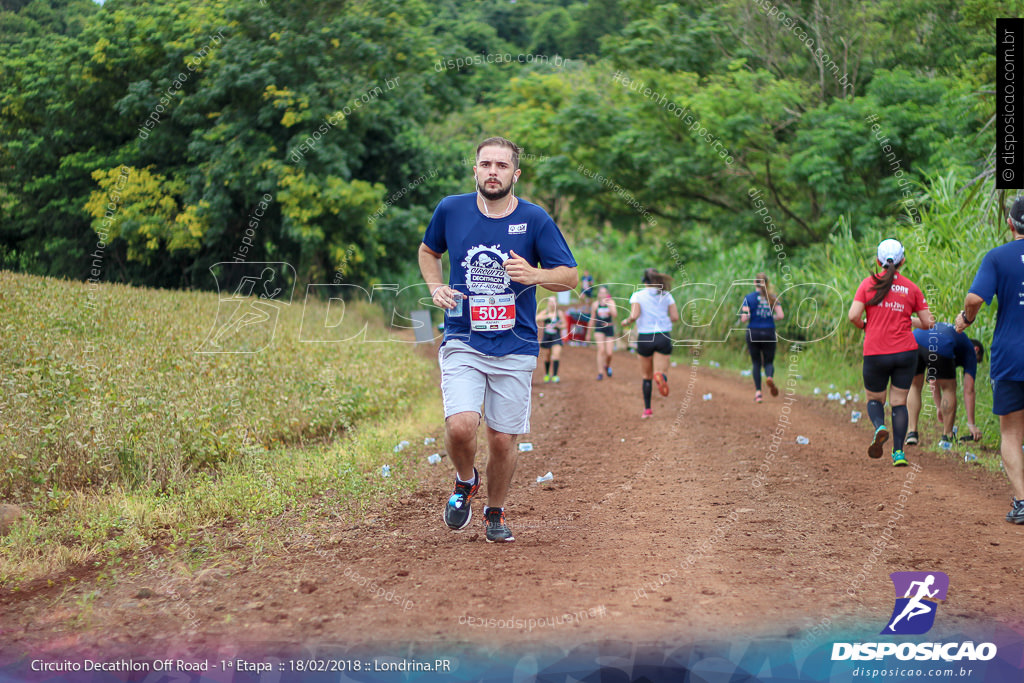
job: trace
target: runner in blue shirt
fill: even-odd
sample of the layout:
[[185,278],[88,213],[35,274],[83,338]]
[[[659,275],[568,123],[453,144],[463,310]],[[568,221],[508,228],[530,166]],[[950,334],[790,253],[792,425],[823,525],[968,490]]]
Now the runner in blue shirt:
[[938,322],[931,330],[914,329],[913,333],[918,345],[918,365],[907,400],[909,415],[906,445],[914,445],[919,442],[918,425],[922,404],[922,391],[926,377],[935,403],[939,407],[937,417],[944,427],[940,441],[951,441],[956,418],[957,404],[957,367],[964,368],[963,385],[963,396],[968,428],[971,435],[964,440],[981,440],[981,433],[975,423],[975,383],[977,364],[984,359],[984,347],[980,341],[968,338],[966,334],[956,332],[952,323]]
[[991,304],[993,297],[999,298],[995,330],[991,346],[990,375],[993,387],[993,413],[999,416],[1003,464],[1013,489],[1012,508],[1005,518],[1010,522],[1024,525],[1024,455],[1021,450],[1024,439],[1024,353],[1021,349],[1021,342],[1024,337],[1024,196],[1016,198],[1008,217],[1008,224],[1013,232],[1013,242],[991,249],[984,257],[964,302],[964,308],[956,318],[956,330],[960,332],[973,323],[983,303]]
[[748,352],[752,360],[752,375],[755,387],[755,402],[761,403],[763,399],[761,388],[761,371],[764,366],[766,382],[772,396],[778,396],[779,391],[773,380],[774,370],[774,359],[777,343],[775,320],[783,319],[783,311],[777,297],[771,292],[766,274],[762,272],[755,276],[755,290],[746,296],[741,307],[741,322],[749,323],[746,337]]
[[[536,287],[540,285],[554,292],[573,290],[577,283],[576,263],[557,225],[541,207],[516,197],[512,189],[520,176],[519,147],[507,139],[495,137],[483,141],[478,147],[473,169],[477,192],[446,197],[438,204],[419,248],[419,266],[435,305],[446,310],[443,342],[439,354],[442,393],[446,420],[446,444],[456,471],[455,488],[444,509],[444,520],[451,530],[462,530],[470,523],[472,499],[479,490],[480,477],[474,466],[482,403],[486,421],[489,456],[487,467],[487,505],[484,509],[487,542],[507,542],[515,540],[506,522],[503,508],[516,464],[514,445],[517,435],[529,432],[531,381],[539,350],[536,316]],[[450,276],[447,285],[442,280],[442,253],[449,252]]]

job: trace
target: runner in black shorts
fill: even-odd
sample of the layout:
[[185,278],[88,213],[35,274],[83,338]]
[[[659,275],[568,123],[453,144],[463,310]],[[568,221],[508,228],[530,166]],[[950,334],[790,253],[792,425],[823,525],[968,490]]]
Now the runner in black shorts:
[[616,316],[616,307],[606,287],[602,286],[598,288],[597,300],[591,305],[591,323],[588,333],[588,340],[593,339],[597,349],[597,380],[602,380],[605,373],[610,379],[612,375],[611,361],[614,349],[614,323]]
[[546,309],[537,315],[537,321],[538,327],[541,331],[540,348],[547,351],[547,356],[544,362],[545,371],[543,379],[545,383],[551,381],[559,383],[559,370],[560,356],[563,344],[562,340],[563,322],[557,306],[557,299],[553,297],[548,297]]
[[920,289],[906,277],[897,273],[906,260],[903,247],[895,238],[882,241],[877,250],[877,260],[884,270],[882,274],[870,274],[859,286],[848,314],[851,324],[865,331],[863,377],[868,400],[867,411],[876,432],[868,449],[869,458],[880,458],[889,433],[885,426],[884,404],[887,388],[892,409],[893,445],[892,461],[894,466],[906,466],[907,462],[903,449],[908,426],[907,396],[917,367],[917,343],[912,332],[911,316],[916,313],[921,329],[930,329],[934,324],[934,318]]
[[938,419],[943,425],[941,441],[951,442],[957,412],[957,367],[963,367],[963,396],[968,428],[971,436],[964,436],[964,440],[981,440],[981,433],[975,422],[975,381],[977,366],[984,358],[984,347],[980,341],[968,338],[966,334],[956,332],[952,324],[940,321],[930,330],[914,330],[914,336],[918,343],[918,360],[916,372],[908,398],[909,430],[906,441],[909,446],[919,443],[918,425],[922,404],[922,391],[926,380],[938,410]]
[[643,274],[643,287],[630,297],[631,314],[623,323],[624,329],[636,321],[638,333],[637,351],[640,357],[643,379],[644,410],[641,417],[645,419],[652,416],[651,404],[652,380],[656,383],[662,396],[667,396],[669,392],[666,373],[673,344],[671,337],[672,324],[680,319],[673,296],[669,292],[672,280],[669,276],[649,267]]

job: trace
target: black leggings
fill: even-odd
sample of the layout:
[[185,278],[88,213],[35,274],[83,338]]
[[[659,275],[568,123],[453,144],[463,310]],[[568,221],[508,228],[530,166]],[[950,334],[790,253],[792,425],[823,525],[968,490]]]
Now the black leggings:
[[748,350],[753,364],[752,373],[756,391],[761,391],[761,372],[763,364],[765,376],[774,377],[774,357],[777,345],[775,328],[748,328],[746,338]]

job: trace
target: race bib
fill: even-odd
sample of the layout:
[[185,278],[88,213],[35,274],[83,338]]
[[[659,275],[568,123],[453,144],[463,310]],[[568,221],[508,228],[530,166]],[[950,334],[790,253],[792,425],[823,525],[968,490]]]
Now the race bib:
[[502,331],[512,329],[515,324],[516,315],[515,296],[514,292],[497,295],[472,295],[468,297],[470,309],[470,325],[472,331]]

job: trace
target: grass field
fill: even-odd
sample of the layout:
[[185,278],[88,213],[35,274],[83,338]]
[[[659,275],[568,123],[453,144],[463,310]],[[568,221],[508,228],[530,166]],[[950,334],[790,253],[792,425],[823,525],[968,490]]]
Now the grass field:
[[[197,530],[228,519],[258,521],[326,495],[328,505],[338,513],[352,512],[382,491],[381,463],[394,467],[386,489],[401,487],[403,464],[416,450],[394,454],[395,443],[441,424],[432,362],[403,338],[384,342],[305,343],[299,340],[303,319],[326,319],[323,302],[282,307],[270,346],[256,353],[197,354],[218,317],[217,294],[159,291],[102,284],[91,296],[86,284],[0,272],[4,312],[0,408],[0,501],[14,502],[29,511],[28,519],[0,542],[0,582],[49,575],[72,565],[139,549],[158,537],[188,538]],[[339,329],[357,331],[367,325],[364,340],[394,337],[382,324],[382,310],[368,304],[347,306]]]

